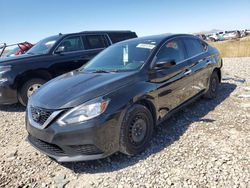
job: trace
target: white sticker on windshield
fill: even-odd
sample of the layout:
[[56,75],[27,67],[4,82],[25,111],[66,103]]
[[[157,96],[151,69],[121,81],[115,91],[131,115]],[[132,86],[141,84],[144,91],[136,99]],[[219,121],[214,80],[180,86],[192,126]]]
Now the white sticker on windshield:
[[129,59],[128,54],[128,45],[126,45],[123,49],[123,62],[125,66],[128,62],[128,57]]
[[152,49],[156,46],[155,45],[151,44],[145,44],[141,43],[136,46],[136,47],[141,48]]

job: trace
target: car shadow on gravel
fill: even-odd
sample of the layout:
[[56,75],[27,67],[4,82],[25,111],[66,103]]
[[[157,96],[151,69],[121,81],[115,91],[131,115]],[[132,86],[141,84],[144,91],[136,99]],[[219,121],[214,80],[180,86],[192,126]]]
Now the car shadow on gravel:
[[216,119],[204,119],[203,117],[211,111],[217,106],[221,103],[235,90],[236,86],[235,84],[227,83],[222,83],[219,89],[217,98],[212,100],[200,99],[184,108],[165,121],[157,128],[155,132],[154,137],[148,149],[144,152],[136,156],[131,157],[124,155],[120,153],[117,153],[107,158],[98,160],[81,162],[65,163],[60,163],[65,167],[70,169],[76,173],[95,173],[110,172],[119,170],[135,164],[142,160],[146,159],[150,156],[155,154],[166,148],[172,144],[179,139],[193,122],[204,122],[213,124]]
[[25,107],[20,104],[15,104],[11,105],[0,105],[0,113],[1,111],[8,112],[24,112],[26,109],[26,107]]

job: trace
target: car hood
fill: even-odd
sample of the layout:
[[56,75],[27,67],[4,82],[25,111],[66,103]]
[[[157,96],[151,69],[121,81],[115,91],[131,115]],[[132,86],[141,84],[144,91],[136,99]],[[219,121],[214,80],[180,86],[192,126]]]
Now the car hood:
[[10,64],[12,63],[25,61],[25,62],[29,60],[36,59],[38,57],[45,56],[44,54],[42,55],[25,54],[24,54],[21,55],[8,57],[6,57],[0,58],[0,65],[3,64]]
[[84,102],[109,93],[117,89],[133,82],[135,82],[137,76],[137,72],[130,72],[108,73],[85,73],[77,71],[74,71],[58,77],[50,81],[42,87],[35,93],[33,95],[30,100],[30,104],[41,108],[50,109],[62,109],[74,107],[84,103]]

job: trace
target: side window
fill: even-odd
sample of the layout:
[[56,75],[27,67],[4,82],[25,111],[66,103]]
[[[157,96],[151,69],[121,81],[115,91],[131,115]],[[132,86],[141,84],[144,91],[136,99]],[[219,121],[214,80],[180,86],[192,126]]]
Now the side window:
[[161,47],[160,51],[156,54],[157,61],[160,60],[175,60],[175,61],[177,64],[185,59],[185,53],[183,45],[181,41],[177,39],[178,40],[172,40],[164,44],[165,45]]
[[197,55],[203,52],[204,52],[204,46],[203,48],[201,41],[197,39],[188,38],[184,39],[184,42],[187,50],[188,56],[188,57],[192,57]]
[[91,49],[106,48],[108,45],[106,39],[104,35],[86,35],[87,49]]
[[207,51],[208,47],[208,44],[203,41],[200,41],[204,52]]
[[57,50],[59,50],[63,52],[69,52],[76,51],[84,49],[83,48],[82,40],[81,40],[80,36],[75,36],[71,37],[64,39],[58,47]]
[[136,37],[135,33],[131,32],[131,33],[129,32],[127,33],[110,33],[109,35],[111,39],[112,43],[116,43],[122,41],[133,38],[137,38]]

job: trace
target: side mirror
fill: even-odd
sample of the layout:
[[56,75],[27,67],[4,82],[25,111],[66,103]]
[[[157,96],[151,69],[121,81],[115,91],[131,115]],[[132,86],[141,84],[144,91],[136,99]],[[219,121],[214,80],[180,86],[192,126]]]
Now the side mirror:
[[55,52],[56,54],[60,54],[60,53],[64,52],[65,48],[64,46],[59,46]]
[[155,68],[158,69],[164,69],[169,68],[175,65],[176,65],[176,63],[174,59],[168,59],[166,60],[160,60],[156,62]]

